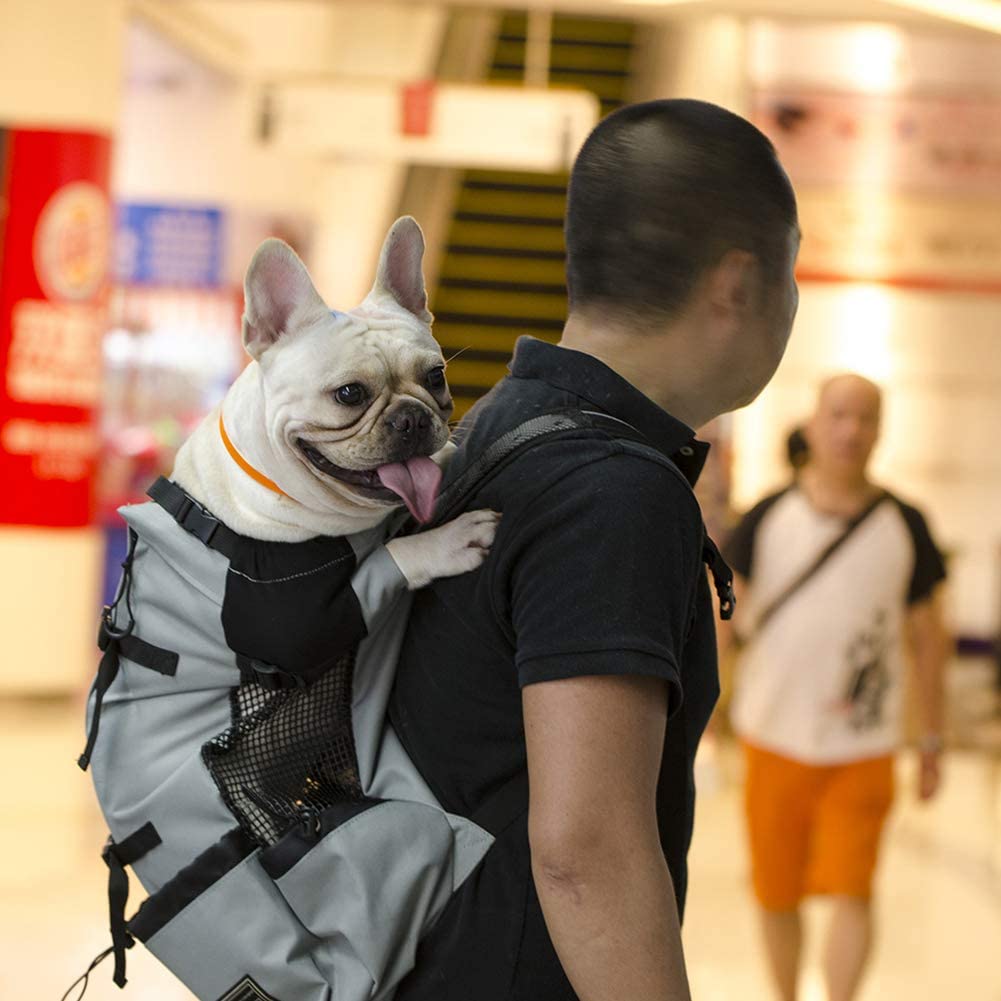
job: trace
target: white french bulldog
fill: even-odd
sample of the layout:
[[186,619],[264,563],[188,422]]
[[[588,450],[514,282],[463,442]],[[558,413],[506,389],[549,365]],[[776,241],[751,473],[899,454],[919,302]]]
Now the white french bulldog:
[[[402,217],[392,225],[383,245],[374,286],[360,306],[346,312],[330,311],[315,289],[303,263],[286,243],[270,238],[257,249],[246,274],[243,342],[252,359],[217,409],[207,417],[178,452],[172,479],[234,532],[260,540],[298,542],[318,535],[344,536],[372,528],[404,503],[419,522],[430,520],[444,464],[451,452],[447,420],[453,409],[440,348],[431,333],[422,270],[424,238],[414,218]],[[385,545],[413,590],[435,579],[472,571],[485,560],[500,516],[493,511],[473,511],[431,531],[391,540]]]

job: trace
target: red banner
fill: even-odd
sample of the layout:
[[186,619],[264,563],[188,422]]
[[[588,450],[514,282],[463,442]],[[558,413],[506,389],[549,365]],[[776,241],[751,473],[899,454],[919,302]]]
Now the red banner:
[[0,169],[3,179],[0,220],[0,524],[78,527],[92,521],[94,476],[98,454],[97,408],[101,385],[101,344],[105,329],[111,230],[108,193],[111,144],[109,137],[95,134],[13,129],[0,132]]
[[401,92],[402,102],[401,134],[409,136],[426,136],[431,132],[432,115],[436,86],[432,79],[404,85]]

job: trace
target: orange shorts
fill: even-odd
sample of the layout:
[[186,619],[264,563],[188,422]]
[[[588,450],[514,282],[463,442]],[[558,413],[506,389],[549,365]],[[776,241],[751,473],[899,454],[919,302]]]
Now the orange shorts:
[[767,910],[791,910],[808,894],[833,894],[869,899],[881,833],[892,801],[894,786],[892,755],[828,767],[801,763],[744,743],[747,766],[745,804],[749,835],[753,885],[758,902]]

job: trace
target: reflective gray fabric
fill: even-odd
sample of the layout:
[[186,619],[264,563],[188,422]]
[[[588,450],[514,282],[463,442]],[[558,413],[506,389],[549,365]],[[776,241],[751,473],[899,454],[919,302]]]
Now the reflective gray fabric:
[[[155,504],[123,508],[122,514],[138,534],[131,597],[137,637],[180,654],[177,675],[168,678],[125,659],[104,700],[99,734],[91,764],[93,782],[112,837],[119,842],[149,820],[156,826],[163,842],[132,867],[149,892],[154,892],[173,874],[235,825],[199,755],[202,744],[230,726],[229,690],[240,682],[235,660],[222,639],[220,616],[228,561],[180,529],[169,515]],[[123,601],[114,623],[121,628],[127,620]]]
[[[371,808],[326,836],[279,881],[280,891],[260,867],[256,853],[222,877],[150,938],[147,946],[200,997],[214,1001],[247,974],[282,1001],[388,1001],[398,981],[410,968],[418,939],[491,846],[493,838],[469,820],[446,814],[410,761],[384,716],[410,603],[403,576],[382,544],[381,530],[348,539],[361,561],[352,580],[369,632],[356,658],[352,714],[361,783],[367,797],[402,801]],[[106,696],[91,770],[97,795],[114,839],[119,841],[152,820],[163,842],[132,867],[151,895],[236,825],[201,757],[202,745],[231,726],[230,692],[241,682],[235,656],[225,643],[220,617],[229,561],[181,529],[163,509],[151,503],[121,509],[124,518],[138,534],[131,599],[137,637],[180,654],[176,676],[164,676],[125,659]],[[126,621],[123,601],[115,619],[119,628]]]
[[261,867],[256,855],[252,855],[226,874],[144,944],[202,1001],[217,1001],[244,977],[251,976],[259,987],[280,1001],[339,1001],[353,996],[343,993],[335,981],[321,973],[311,953],[321,945],[309,934],[287,905],[277,887]]
[[453,870],[453,832],[444,813],[436,808],[409,802],[388,802],[373,807],[336,828],[276,883],[285,900],[319,942],[311,955],[326,978],[336,986],[335,998],[390,998],[392,988],[413,966],[418,937],[441,912],[456,886]]

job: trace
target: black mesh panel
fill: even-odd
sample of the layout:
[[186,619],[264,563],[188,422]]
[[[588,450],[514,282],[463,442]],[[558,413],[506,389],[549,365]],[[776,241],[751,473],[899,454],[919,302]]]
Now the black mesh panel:
[[340,802],[363,800],[351,723],[351,710],[354,651],[343,655],[329,671],[307,688],[271,690],[249,681],[232,692],[233,726],[203,746],[203,757],[225,800],[246,832],[261,846],[275,843],[294,821]]

